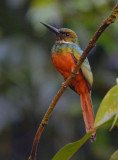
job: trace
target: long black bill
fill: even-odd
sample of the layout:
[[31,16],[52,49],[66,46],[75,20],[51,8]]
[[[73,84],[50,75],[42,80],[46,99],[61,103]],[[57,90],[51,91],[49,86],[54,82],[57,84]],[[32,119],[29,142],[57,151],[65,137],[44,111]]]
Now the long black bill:
[[52,31],[57,34],[59,34],[59,30],[52,26],[40,21],[40,23],[41,23],[45,26]]

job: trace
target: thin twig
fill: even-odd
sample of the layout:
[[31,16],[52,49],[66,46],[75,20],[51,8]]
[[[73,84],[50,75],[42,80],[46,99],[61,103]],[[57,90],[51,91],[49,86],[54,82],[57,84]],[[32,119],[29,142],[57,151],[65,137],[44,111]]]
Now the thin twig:
[[[40,125],[35,136],[34,141],[32,147],[31,154],[29,158],[29,160],[36,160],[36,156],[37,148],[41,135],[43,131],[44,127],[48,122],[50,116],[54,108],[61,96],[69,85],[73,77],[74,79],[75,75],[71,73],[67,80],[65,81],[63,86],[60,89],[52,101],[47,111],[44,116]],[[77,72],[80,68],[82,64],[87,56],[87,55],[94,46],[95,46],[96,42],[101,35],[104,31],[110,24],[115,22],[118,17],[118,5],[117,3],[109,17],[105,20],[95,33],[92,38],[89,42],[87,46],[83,52],[83,53],[77,63],[73,71],[74,73],[78,73]]]

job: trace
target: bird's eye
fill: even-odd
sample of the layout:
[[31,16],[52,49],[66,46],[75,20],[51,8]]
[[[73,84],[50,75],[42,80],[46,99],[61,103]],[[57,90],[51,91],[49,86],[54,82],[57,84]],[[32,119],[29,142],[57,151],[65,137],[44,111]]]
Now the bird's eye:
[[71,35],[68,33],[66,33],[66,36],[69,37]]

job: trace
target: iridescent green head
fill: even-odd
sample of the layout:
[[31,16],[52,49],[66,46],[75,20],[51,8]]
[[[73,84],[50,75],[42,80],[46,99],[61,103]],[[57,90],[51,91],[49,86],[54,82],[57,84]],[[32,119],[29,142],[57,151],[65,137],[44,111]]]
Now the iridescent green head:
[[75,32],[70,29],[66,28],[62,28],[58,29],[54,27],[43,22],[41,22],[41,23],[56,34],[56,42],[59,43],[65,42],[66,43],[70,42],[77,43],[78,43],[77,40],[77,36]]

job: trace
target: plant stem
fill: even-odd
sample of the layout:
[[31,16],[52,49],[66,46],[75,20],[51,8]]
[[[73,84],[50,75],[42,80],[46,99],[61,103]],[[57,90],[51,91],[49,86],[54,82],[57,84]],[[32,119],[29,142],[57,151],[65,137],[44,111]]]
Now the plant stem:
[[[63,83],[63,85],[58,92],[52,101],[47,111],[44,116],[40,125],[35,136],[34,141],[32,146],[31,155],[30,154],[29,160],[36,160],[36,156],[37,148],[41,135],[45,126],[48,122],[50,116],[54,108],[61,96],[69,85],[73,77],[74,79],[75,75],[76,74],[71,73],[67,80]],[[94,34],[92,38],[89,42],[87,46],[83,52],[83,53],[77,63],[73,71],[74,73],[78,73],[77,72],[80,68],[82,64],[87,56],[87,55],[95,45],[97,41],[106,28],[112,23],[114,23],[118,17],[118,5],[117,3],[109,17],[105,20],[102,24]]]

